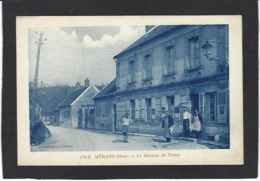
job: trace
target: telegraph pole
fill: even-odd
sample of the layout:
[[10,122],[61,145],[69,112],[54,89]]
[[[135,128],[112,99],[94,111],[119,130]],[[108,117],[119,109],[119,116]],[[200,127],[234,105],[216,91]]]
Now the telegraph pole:
[[[41,31],[39,37],[38,41],[34,42],[38,45],[37,53],[36,62],[35,71],[34,82],[34,86],[35,90],[37,88],[38,78],[39,67],[40,55],[41,47],[43,44],[42,37],[43,39],[43,34]],[[38,34],[37,30],[35,33]],[[47,40],[46,38],[45,41]]]

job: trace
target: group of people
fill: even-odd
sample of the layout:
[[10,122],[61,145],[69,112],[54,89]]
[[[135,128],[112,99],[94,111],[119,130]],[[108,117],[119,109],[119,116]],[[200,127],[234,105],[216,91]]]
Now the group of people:
[[[199,137],[200,139],[202,128],[202,117],[197,109],[195,109],[193,118],[193,120],[191,115],[188,111],[188,107],[184,107],[183,118],[183,132],[184,138],[186,138],[190,136],[190,134],[194,134],[198,140]],[[166,142],[171,142],[172,137],[174,130],[174,120],[172,116],[167,112],[169,111],[165,111],[164,113],[163,111],[161,118],[162,120],[163,136]],[[128,143],[129,126],[132,121],[129,117],[129,113],[126,113],[122,120],[123,132],[123,143]]]
[[[197,139],[201,137],[202,125],[202,117],[197,109],[195,109],[193,119],[192,119],[191,115],[188,111],[188,107],[182,107],[184,108],[183,119],[183,132],[184,138],[186,138],[190,136],[190,134],[194,134]],[[162,114],[162,120],[163,136],[166,140],[166,142],[171,142],[172,135],[174,131],[174,121],[173,117],[169,114],[168,115],[168,111],[164,111],[166,112]]]

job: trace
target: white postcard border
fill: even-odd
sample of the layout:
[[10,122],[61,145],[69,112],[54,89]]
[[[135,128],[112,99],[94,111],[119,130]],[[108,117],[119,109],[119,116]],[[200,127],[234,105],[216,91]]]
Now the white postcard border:
[[[231,165],[235,164],[240,165],[244,163],[243,138],[243,89],[242,84],[243,80],[242,53],[242,16],[238,15],[230,15],[226,16],[221,16],[130,16],[79,16],[75,17],[67,16],[23,16],[17,17],[16,22],[17,28],[16,32],[17,42],[17,119],[18,165],[36,165],[40,166],[49,165],[142,165]],[[75,26],[100,26],[143,25],[172,25],[221,24],[229,24],[229,55],[230,79],[229,83],[230,89],[230,149],[189,150],[185,150],[127,151],[109,151],[53,152],[30,152],[29,129],[29,89],[28,85],[29,81],[28,36],[28,28],[47,28]],[[95,157],[100,154],[107,155],[115,155],[110,158],[99,159]],[[148,154],[159,155],[159,157],[144,157],[144,154]],[[120,155],[128,155],[128,158],[120,158]],[[133,155],[142,155],[142,157],[130,157]]]

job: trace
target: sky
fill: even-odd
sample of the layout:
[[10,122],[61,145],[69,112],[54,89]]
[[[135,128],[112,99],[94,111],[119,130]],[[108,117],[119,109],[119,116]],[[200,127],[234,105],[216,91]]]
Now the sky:
[[66,27],[39,29],[28,29],[29,53],[29,79],[31,83],[34,79],[37,50],[37,43],[40,32],[44,32],[43,39],[43,44],[40,50],[40,61],[38,79],[38,84],[42,81],[45,86],[60,85],[67,85],[74,86],[78,80],[83,85],[85,79],[89,78],[91,83],[96,85],[99,84],[106,84],[116,77],[116,68],[113,57],[129,46],[140,37],[145,34],[145,26],[98,26],[93,27]]

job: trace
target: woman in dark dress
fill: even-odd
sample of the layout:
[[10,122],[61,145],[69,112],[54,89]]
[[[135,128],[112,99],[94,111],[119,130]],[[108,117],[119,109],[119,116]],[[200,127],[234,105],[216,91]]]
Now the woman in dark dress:
[[166,140],[166,142],[171,142],[172,135],[170,129],[173,126],[174,122],[172,116],[168,114],[168,111],[166,111],[162,116],[162,122],[163,134],[163,138],[167,139]]

